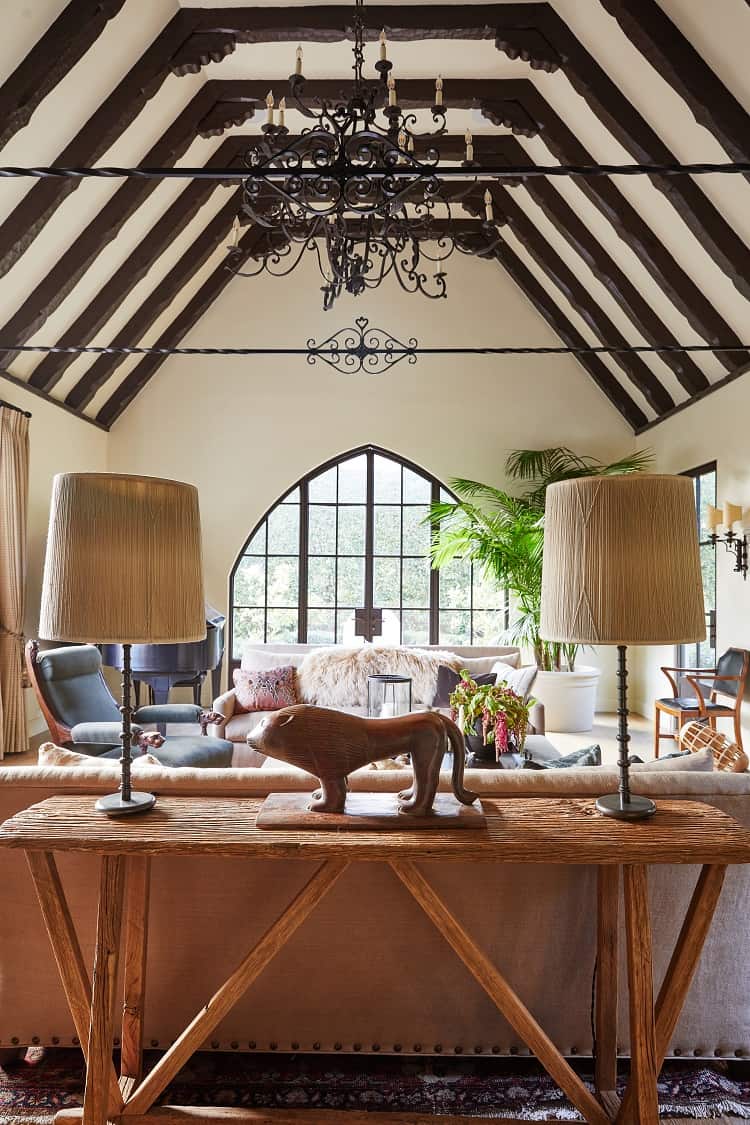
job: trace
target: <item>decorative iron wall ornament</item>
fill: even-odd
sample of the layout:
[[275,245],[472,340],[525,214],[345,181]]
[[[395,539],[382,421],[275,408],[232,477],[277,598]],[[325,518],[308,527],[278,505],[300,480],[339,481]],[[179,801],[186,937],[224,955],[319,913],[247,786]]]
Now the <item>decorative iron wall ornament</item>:
[[406,345],[380,328],[370,328],[368,317],[358,317],[354,328],[340,329],[318,345],[314,339],[308,339],[307,362],[314,366],[319,358],[335,369],[353,374],[363,371],[371,375],[379,374],[390,369],[405,358],[412,365],[416,363],[418,342],[412,336]]
[[[290,98],[295,109],[314,124],[289,141],[284,98],[276,109],[272,91],[266,97],[267,115],[262,137],[243,156],[249,172],[243,183],[243,211],[246,219],[268,232],[269,238],[249,259],[238,246],[239,218],[235,226],[226,266],[240,276],[288,276],[310,251],[323,280],[323,309],[330,309],[343,291],[357,296],[393,275],[405,291],[436,299],[447,296],[443,263],[454,253],[487,254],[499,240],[493,220],[493,202],[488,192],[484,198],[485,215],[468,237],[453,228],[457,205],[478,187],[475,173],[448,191],[441,177],[441,156],[433,141],[447,132],[442,78],[437,77],[431,131],[419,133],[417,114],[404,112],[397,102],[396,82],[386,52],[385,31],[380,34],[380,59],[374,64],[380,81],[366,81],[363,75],[365,31],[362,0],[356,0],[354,19],[354,80],[348,97],[334,102],[323,100],[313,109],[304,99],[305,80],[302,70],[302,47],[297,48],[295,72],[290,76]],[[475,167],[472,136],[467,129],[465,158],[460,167],[470,174]]]

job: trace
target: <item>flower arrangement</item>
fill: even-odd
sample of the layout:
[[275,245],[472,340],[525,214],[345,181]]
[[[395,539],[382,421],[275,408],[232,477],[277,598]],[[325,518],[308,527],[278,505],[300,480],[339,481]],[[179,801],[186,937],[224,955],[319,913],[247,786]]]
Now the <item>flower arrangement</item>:
[[461,681],[450,696],[451,716],[465,735],[471,736],[477,734],[477,721],[481,720],[482,741],[487,745],[494,744],[497,758],[509,750],[509,738],[513,738],[517,752],[522,753],[526,738],[530,711],[535,701],[531,699],[526,701],[505,683],[478,685],[466,670],[461,670]]

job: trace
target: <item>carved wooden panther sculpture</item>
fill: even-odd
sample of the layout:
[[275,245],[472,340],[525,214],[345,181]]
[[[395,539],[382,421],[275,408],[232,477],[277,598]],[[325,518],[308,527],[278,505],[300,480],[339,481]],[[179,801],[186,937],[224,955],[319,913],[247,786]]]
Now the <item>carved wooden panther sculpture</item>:
[[411,788],[398,794],[400,811],[420,816],[430,813],[438,786],[440,768],[445,751],[450,748],[453,754],[452,785],[454,795],[462,803],[470,806],[478,797],[463,787],[465,750],[463,738],[455,723],[438,712],[419,712],[391,719],[369,719],[326,708],[300,704],[285,708],[262,720],[247,736],[248,745],[260,752],[308,771],[320,780],[321,789],[314,793],[309,809],[324,812],[343,812],[345,804],[348,774],[368,764],[407,753],[411,756],[414,781]]

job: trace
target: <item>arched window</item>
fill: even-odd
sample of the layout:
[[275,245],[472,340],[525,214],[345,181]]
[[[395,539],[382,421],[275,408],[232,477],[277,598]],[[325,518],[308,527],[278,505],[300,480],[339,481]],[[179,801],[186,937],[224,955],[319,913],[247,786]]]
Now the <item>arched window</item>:
[[395,644],[496,645],[507,623],[506,596],[461,560],[436,573],[429,564],[430,526],[425,522],[431,501],[454,499],[439,481],[414,465],[378,448],[368,446],[351,452],[315,470],[284,495],[255,528],[238,559],[231,575],[232,661],[240,661],[245,644],[269,643],[356,644],[373,639]]

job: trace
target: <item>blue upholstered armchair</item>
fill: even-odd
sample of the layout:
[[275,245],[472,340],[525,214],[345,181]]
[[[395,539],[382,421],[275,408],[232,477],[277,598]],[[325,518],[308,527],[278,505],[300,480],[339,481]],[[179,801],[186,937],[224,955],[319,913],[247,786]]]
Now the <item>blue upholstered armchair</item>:
[[[100,652],[94,645],[80,645],[40,650],[37,641],[29,641],[25,650],[28,673],[53,740],[59,745],[100,757],[119,758],[121,750],[119,741],[121,725],[120,711],[104,680]],[[134,714],[133,733],[133,752],[149,750],[162,764],[172,766],[231,766],[232,744],[227,740],[207,737],[207,725],[216,721],[216,716],[194,704],[167,704],[140,707]],[[169,736],[164,740],[155,730],[147,731],[143,725],[200,723],[201,735]]]

